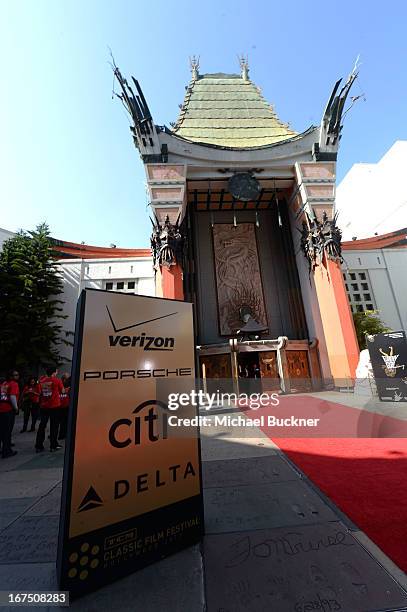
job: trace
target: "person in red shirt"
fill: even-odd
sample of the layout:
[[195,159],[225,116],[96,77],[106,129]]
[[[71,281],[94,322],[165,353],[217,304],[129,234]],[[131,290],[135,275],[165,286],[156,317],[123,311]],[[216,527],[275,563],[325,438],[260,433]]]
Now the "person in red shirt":
[[68,415],[69,406],[70,398],[70,377],[66,372],[61,376],[61,380],[63,385],[63,390],[60,395],[61,405],[61,409],[59,433],[58,439],[62,440],[66,438]]
[[40,396],[39,400],[40,408],[40,422],[37,433],[35,446],[37,453],[44,450],[45,431],[49,420],[50,422],[50,448],[51,452],[61,448],[57,440],[60,417],[60,408],[61,404],[60,397],[63,387],[61,380],[57,376],[57,367],[51,366],[46,368],[46,375],[41,378],[39,383],[40,389]]
[[11,437],[15,416],[18,412],[18,408],[19,388],[18,383],[19,373],[13,370],[1,384],[0,389],[0,442],[2,454],[2,459],[16,455],[17,451],[12,451]]
[[24,387],[22,393],[22,400],[21,404],[24,416],[23,427],[20,433],[26,432],[30,415],[31,415],[31,425],[30,432],[35,431],[35,427],[39,414],[39,407],[40,387],[35,377],[31,376],[27,378],[27,383]]

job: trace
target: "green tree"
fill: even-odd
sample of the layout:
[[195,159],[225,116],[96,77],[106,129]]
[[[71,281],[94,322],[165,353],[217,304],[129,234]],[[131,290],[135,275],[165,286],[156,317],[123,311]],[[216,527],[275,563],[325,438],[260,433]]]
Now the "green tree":
[[4,371],[10,368],[16,368],[26,373],[30,369],[37,371],[41,364],[60,363],[58,346],[71,343],[61,336],[62,328],[58,321],[64,318],[62,306],[64,302],[59,297],[63,290],[63,286],[56,262],[52,258],[52,244],[49,234],[49,227],[45,224],[40,224],[35,231],[29,232],[20,231],[17,235],[5,242],[0,257],[0,327],[1,331],[0,354],[0,370]]
[[366,334],[373,335],[380,333],[392,331],[381,320],[378,315],[379,315],[378,311],[368,311],[364,312],[359,312],[353,313],[353,318],[360,350],[366,349]]

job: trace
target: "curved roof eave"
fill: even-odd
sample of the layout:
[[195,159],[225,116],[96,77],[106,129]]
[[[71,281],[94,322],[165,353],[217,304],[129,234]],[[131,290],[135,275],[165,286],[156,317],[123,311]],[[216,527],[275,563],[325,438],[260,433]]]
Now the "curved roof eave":
[[188,139],[177,134],[170,130],[165,125],[165,133],[178,140],[196,146],[204,148],[210,148],[219,150],[242,151],[253,151],[273,148],[299,140],[318,129],[318,126],[312,125],[303,132],[292,137],[286,138],[276,142],[263,145],[258,145],[251,147],[233,147],[211,143],[204,143]]
[[407,227],[380,235],[377,235],[365,238],[342,242],[342,248],[345,250],[376,250],[386,248],[407,248]]
[[52,238],[52,248],[54,255],[62,259],[70,258],[75,259],[97,259],[134,258],[152,258],[151,248],[144,248],[138,249],[117,247],[104,247],[85,244],[80,244]]

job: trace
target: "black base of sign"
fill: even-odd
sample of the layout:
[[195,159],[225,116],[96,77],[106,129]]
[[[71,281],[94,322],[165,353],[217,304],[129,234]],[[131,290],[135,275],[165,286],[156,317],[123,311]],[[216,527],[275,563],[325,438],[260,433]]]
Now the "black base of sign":
[[127,520],[69,540],[69,547],[58,570],[60,590],[70,591],[70,598],[74,599],[133,572],[196,543],[201,541],[203,534],[203,517],[201,495],[182,501]]

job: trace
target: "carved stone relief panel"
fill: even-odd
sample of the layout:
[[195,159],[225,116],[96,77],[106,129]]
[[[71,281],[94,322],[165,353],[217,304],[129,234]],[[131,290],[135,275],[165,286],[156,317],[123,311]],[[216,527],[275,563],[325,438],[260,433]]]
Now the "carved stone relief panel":
[[244,325],[241,315],[242,311],[250,311],[252,318],[264,327],[268,327],[255,231],[255,225],[251,223],[241,223],[236,226],[225,224],[214,224],[213,231],[214,257],[217,292],[218,312],[220,335],[228,336],[233,334]]

